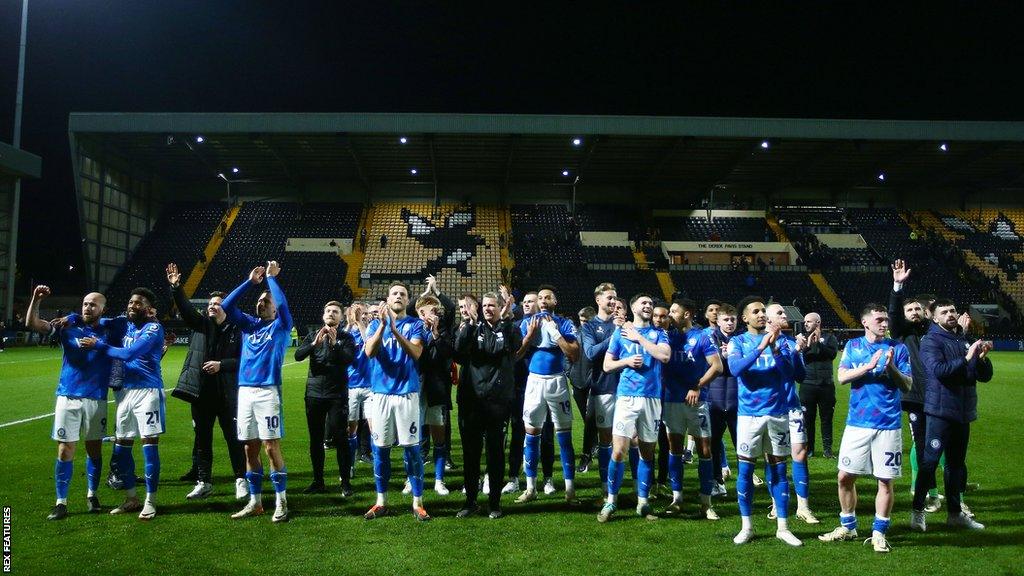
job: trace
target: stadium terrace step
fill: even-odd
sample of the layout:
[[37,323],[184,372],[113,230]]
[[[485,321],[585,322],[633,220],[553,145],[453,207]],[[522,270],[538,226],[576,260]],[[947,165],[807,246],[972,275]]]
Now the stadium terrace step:
[[778,242],[788,242],[790,241],[783,228],[775,215],[770,214],[765,217],[769,228],[776,237]]
[[228,208],[223,218],[216,226],[211,237],[204,250],[204,261],[196,262],[183,287],[184,292],[187,298],[191,298],[196,291],[208,267],[209,263],[213,262],[214,258],[236,219],[243,203]]
[[670,274],[666,271],[656,272],[656,276],[666,301],[670,303],[672,295],[676,292],[676,290],[674,283]]
[[809,273],[809,276],[823,297],[830,305],[836,313],[839,318],[846,324],[848,328],[855,328],[857,324],[853,317],[841,302],[838,296],[822,274],[818,273]]

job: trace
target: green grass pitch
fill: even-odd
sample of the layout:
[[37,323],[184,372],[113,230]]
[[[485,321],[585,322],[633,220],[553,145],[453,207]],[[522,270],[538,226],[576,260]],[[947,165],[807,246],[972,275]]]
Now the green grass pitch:
[[[740,526],[733,481],[727,481],[729,496],[716,505],[722,521],[712,522],[691,517],[647,522],[631,514],[632,483],[625,482],[622,509],[610,524],[597,524],[599,490],[596,469],[577,478],[583,505],[569,510],[560,493],[523,506],[504,500],[505,518],[494,522],[483,516],[461,521],[453,517],[462,502],[460,469],[448,474],[451,495],[442,499],[427,489],[424,502],[435,521],[418,524],[407,511],[410,499],[400,494],[402,479],[400,452],[396,450],[390,502],[400,514],[366,523],[360,515],[373,503],[372,471],[366,464],[357,466],[356,496],[346,502],[338,494],[307,496],[300,494],[311,478],[302,398],[307,365],[291,363],[284,368],[286,438],[282,445],[289,472],[291,522],[273,526],[269,515],[234,522],[228,515],[237,509],[223,443],[215,429],[215,495],[205,501],[187,502],[184,497],[191,487],[175,480],[189,467],[192,434],[187,404],[167,397],[167,434],[161,438],[162,478],[157,519],[144,524],[135,517],[85,514],[84,449],[77,455],[67,521],[51,522],[44,520],[52,506],[55,444],[50,438],[52,416],[6,425],[52,412],[60,351],[45,349],[8,349],[0,358],[0,501],[11,510],[11,567],[14,574],[228,574],[232,573],[319,574],[636,574],[640,573],[779,574],[1003,574],[1024,573],[1024,478],[1018,463],[1024,392],[1019,385],[1024,369],[1024,354],[994,353],[995,380],[979,386],[980,420],[974,424],[968,461],[971,480],[982,486],[965,498],[987,529],[976,534],[946,529],[944,510],[929,516],[929,530],[925,535],[908,531],[910,467],[899,481],[888,555],[877,555],[857,541],[825,545],[814,537],[836,526],[838,510],[834,460],[811,458],[811,504],[823,523],[813,527],[793,518],[792,530],[806,545],[795,550],[774,539],[774,523],[765,517],[770,498],[764,488],[756,493],[755,541],[739,548],[730,541]],[[861,479],[858,515],[863,536],[870,535],[874,488],[872,479]],[[171,387],[178,376],[186,348],[176,346],[163,359],[165,385]],[[687,466],[685,481],[688,512],[697,513],[696,466]],[[848,389],[840,386],[836,420],[836,449],[845,419]],[[102,486],[99,495],[106,509],[120,502],[122,495]],[[328,453],[328,478],[333,477],[333,456]],[[463,462],[457,439],[453,459]],[[108,464],[111,449],[105,444],[104,467]],[[272,487],[264,499],[272,506]]]

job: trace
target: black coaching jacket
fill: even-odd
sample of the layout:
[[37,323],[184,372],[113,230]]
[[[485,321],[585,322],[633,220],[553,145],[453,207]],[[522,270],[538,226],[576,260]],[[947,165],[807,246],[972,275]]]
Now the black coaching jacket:
[[515,386],[515,354],[522,344],[522,334],[516,325],[510,320],[501,320],[494,327],[482,319],[475,323],[463,323],[455,333],[455,350],[456,360],[463,366],[457,393],[457,401],[460,406],[481,402],[500,404],[509,404],[514,400]]
[[[185,296],[181,284],[171,287],[172,297],[184,322],[192,331],[189,347],[177,385],[171,395],[188,402],[194,402],[198,399],[203,386],[221,385],[236,388],[242,340],[242,335],[239,329],[228,320],[218,325],[214,319],[198,312]],[[220,370],[215,374],[207,374],[202,371],[202,366],[207,361],[221,361]]]

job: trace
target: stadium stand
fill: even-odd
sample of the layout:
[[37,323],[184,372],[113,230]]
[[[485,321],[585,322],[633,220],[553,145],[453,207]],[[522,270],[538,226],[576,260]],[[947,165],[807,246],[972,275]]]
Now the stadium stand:
[[153,228],[139,243],[127,264],[120,269],[105,292],[108,302],[107,314],[113,316],[123,314],[132,289],[142,286],[152,289],[157,297],[156,308],[161,315],[170,312],[171,307],[170,296],[166,289],[166,264],[176,261],[185,273],[201,259],[206,245],[228,207],[222,202],[178,202],[166,205]]
[[706,217],[653,217],[652,222],[660,231],[659,238],[668,241],[731,241],[754,242],[777,241],[775,236],[770,230],[764,218],[716,217],[709,221]]
[[427,275],[435,275],[443,292],[453,296],[467,291],[478,294],[495,290],[500,282],[501,270],[499,210],[491,205],[423,204],[390,204],[374,205],[362,275],[374,297],[382,295],[388,282],[398,280],[410,283],[416,293]]
[[354,238],[363,205],[352,203],[307,203],[267,202],[245,202],[227,237],[213,260],[196,293],[197,297],[203,297],[213,290],[230,291],[246,277],[253,267],[276,258],[282,265],[281,283],[287,297],[297,326],[318,322],[323,303],[339,298],[341,286],[345,278],[346,266],[337,254],[328,252],[286,252],[286,244],[289,238]]
[[[752,269],[747,271],[718,266],[691,266],[684,270],[676,270],[671,273],[676,288],[683,296],[693,299],[699,304],[713,298],[734,303],[749,295],[759,295],[770,301],[776,301],[782,304],[795,306],[805,313],[812,311],[819,312],[827,327],[845,327],[844,323],[824,299],[805,271],[797,270],[769,270],[762,272]],[[791,322],[798,319],[790,318]]]

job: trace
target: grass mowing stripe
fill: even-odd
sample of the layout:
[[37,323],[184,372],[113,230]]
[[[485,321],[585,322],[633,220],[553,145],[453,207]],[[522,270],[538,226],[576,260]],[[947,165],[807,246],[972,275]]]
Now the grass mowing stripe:
[[[272,525],[268,515],[234,522],[228,515],[239,509],[220,432],[214,430],[214,495],[200,502],[183,499],[193,485],[175,480],[190,465],[193,436],[187,402],[167,401],[167,433],[159,440],[163,472],[157,518],[145,524],[133,517],[85,514],[84,455],[77,454],[67,521],[46,522],[53,500],[54,443],[49,437],[49,424],[38,421],[2,430],[0,500],[12,510],[12,570],[19,574],[55,574],[67,572],[68,562],[89,574],[196,574],[262,573],[269,569],[282,574],[486,574],[533,573],[585,575],[694,572],[748,574],[768,566],[775,576],[853,571],[898,576],[1019,574],[1023,539],[1024,476],[1013,456],[1024,406],[1024,353],[994,353],[996,379],[978,387],[980,419],[974,424],[968,461],[972,482],[981,482],[981,490],[967,493],[967,501],[988,529],[978,533],[945,528],[943,511],[930,515],[927,534],[909,532],[909,463],[896,485],[896,505],[889,539],[893,552],[879,556],[857,542],[823,544],[815,538],[837,522],[836,460],[810,458],[811,504],[823,523],[812,527],[792,518],[791,529],[806,545],[794,550],[774,539],[774,523],[765,518],[769,500],[765,488],[755,493],[755,541],[738,548],[730,542],[739,525],[733,481],[726,483],[731,497],[718,501],[719,523],[694,519],[698,510],[696,466],[688,466],[683,480],[686,517],[647,523],[631,514],[632,483],[624,483],[620,512],[606,525],[597,524],[599,487],[595,467],[576,478],[583,506],[567,508],[560,493],[521,506],[504,497],[505,518],[495,522],[483,517],[454,519],[463,502],[461,469],[446,474],[451,496],[439,497],[429,488],[433,465],[428,462],[425,504],[435,521],[423,525],[409,515],[409,498],[401,495],[402,475],[401,450],[394,450],[390,501],[397,514],[367,523],[360,516],[374,501],[372,470],[365,464],[357,465],[354,497],[346,501],[337,494],[301,495],[311,477],[303,400],[306,367],[290,364],[283,373],[284,412],[291,425],[281,445],[289,471],[290,524]],[[40,401],[52,405],[54,367],[36,362],[4,371],[4,399],[17,399],[4,409],[23,414],[40,414]],[[857,482],[860,495],[857,511],[864,532],[870,530],[876,484],[870,477]],[[834,432],[837,448],[845,422],[850,387],[838,386]],[[164,360],[165,387],[176,383],[185,348],[175,347]],[[124,496],[102,486],[98,495],[108,510]],[[455,463],[464,463],[457,425],[452,444]],[[333,452],[328,452],[328,481],[336,469]],[[573,428],[578,448],[582,427],[578,419]],[[560,467],[555,459],[556,483],[560,485]],[[904,427],[904,442],[909,448],[910,432]],[[661,498],[654,503],[658,511],[667,503]],[[111,453],[105,445],[105,468]],[[270,491],[264,505],[272,506]]]

